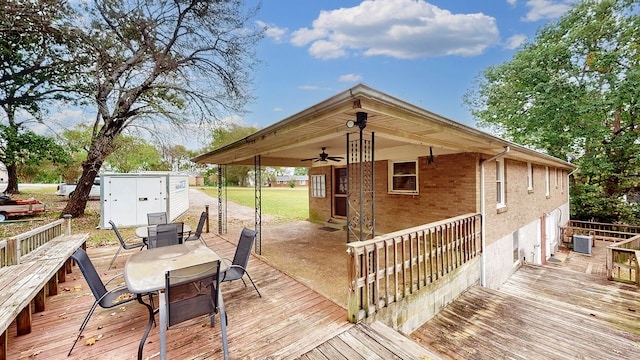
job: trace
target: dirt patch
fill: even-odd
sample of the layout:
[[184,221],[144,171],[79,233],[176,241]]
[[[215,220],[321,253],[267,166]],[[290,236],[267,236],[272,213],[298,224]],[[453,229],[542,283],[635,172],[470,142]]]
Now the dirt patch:
[[[262,236],[261,247],[262,253],[259,257],[268,263],[340,305],[346,308],[348,283],[347,276],[347,256],[346,235],[345,231],[328,231],[322,230],[323,225],[304,221],[286,221],[274,216],[263,214],[261,222]],[[232,202],[227,202],[227,233],[222,235],[231,241],[236,242],[243,227],[255,228],[255,213],[253,208],[238,205]],[[196,189],[190,189],[190,216],[199,216],[200,212],[204,210],[205,205],[209,205],[210,218],[210,228],[211,232],[217,232],[217,213],[218,203],[217,198],[208,195]]]

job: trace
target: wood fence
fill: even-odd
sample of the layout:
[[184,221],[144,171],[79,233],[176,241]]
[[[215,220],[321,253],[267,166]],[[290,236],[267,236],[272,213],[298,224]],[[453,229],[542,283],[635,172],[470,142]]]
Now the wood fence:
[[467,214],[441,221],[378,236],[371,240],[348,243],[349,265],[349,294],[348,315],[351,322],[356,323],[392,303],[400,300],[443,277],[479,255],[481,251],[481,214]]
[[60,235],[65,234],[70,234],[70,227],[71,215],[65,215],[63,219],[58,220],[36,228],[29,231],[4,240],[0,241],[0,267],[19,264],[21,258]]
[[588,235],[593,236],[594,240],[612,241],[616,242],[628,239],[640,233],[640,226],[635,226],[623,224],[617,224],[593,222],[573,220],[570,220],[565,231],[565,242],[571,242],[571,235]]
[[612,245],[607,247],[607,276],[609,280],[635,284],[640,286],[640,267],[639,263],[640,257],[640,235],[637,235],[629,239]]

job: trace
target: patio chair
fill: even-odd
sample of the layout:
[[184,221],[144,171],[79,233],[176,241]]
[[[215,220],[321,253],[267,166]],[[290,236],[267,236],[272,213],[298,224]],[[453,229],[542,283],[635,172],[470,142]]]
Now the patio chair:
[[[106,287],[111,281],[123,275],[121,274],[117,275],[110,279],[105,283],[103,283],[93,264],[84,250],[79,247],[71,257],[78,265],[91,291],[95,298],[94,302],[82,323],[80,327],[79,332],[68,354],[70,355],[97,306],[107,309],[116,307],[136,299],[135,295],[129,292],[126,286],[122,286],[116,287],[108,291]],[[153,303],[150,293],[148,294],[152,305]]]
[[167,213],[165,212],[155,212],[153,213],[147,213],[148,225],[150,225],[167,224],[168,220],[167,219]]
[[199,240],[206,246],[206,244],[202,238],[201,237],[204,225],[207,219],[207,212],[202,212],[195,232],[193,235],[188,236],[185,240],[186,241]]
[[110,220],[109,223],[111,226],[119,241],[121,246],[117,250],[109,265],[108,270],[110,270],[118,255],[122,248],[123,249],[128,250],[138,248],[142,249],[142,248],[147,245],[143,242],[131,243],[127,243],[123,238],[114,222]]
[[247,228],[243,228],[240,237],[232,263],[225,268],[221,273],[221,282],[228,282],[241,279],[246,287],[247,286],[243,276],[246,274],[259,296],[261,297],[261,295],[255,284],[246,269],[247,267],[252,247],[257,234],[256,231]]
[[166,321],[161,320],[161,326],[165,326],[167,330],[179,329],[201,323],[206,314],[210,319],[210,326],[214,327],[216,313],[220,313],[221,332],[223,345],[224,359],[229,359],[226,329],[226,314],[220,288],[220,261],[213,261],[197,265],[172,270],[165,273],[165,287],[164,298],[161,293],[161,307],[166,306]]
[[173,245],[180,244],[180,240],[178,236],[178,225],[174,223],[169,224],[160,224],[148,227],[148,233],[147,244],[149,249],[154,248]]

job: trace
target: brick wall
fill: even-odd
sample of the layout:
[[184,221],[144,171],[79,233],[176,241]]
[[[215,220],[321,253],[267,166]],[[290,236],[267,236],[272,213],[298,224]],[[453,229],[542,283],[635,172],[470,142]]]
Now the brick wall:
[[513,232],[540,217],[546,212],[550,212],[568,202],[567,171],[558,169],[557,174],[558,181],[556,187],[556,168],[549,168],[550,185],[548,197],[546,193],[546,167],[533,164],[533,190],[528,190],[527,173],[527,163],[509,159],[505,159],[505,196],[506,208],[497,209],[496,194],[496,169],[495,162],[485,164],[485,186],[486,192],[485,196],[486,222],[486,240],[488,244]]

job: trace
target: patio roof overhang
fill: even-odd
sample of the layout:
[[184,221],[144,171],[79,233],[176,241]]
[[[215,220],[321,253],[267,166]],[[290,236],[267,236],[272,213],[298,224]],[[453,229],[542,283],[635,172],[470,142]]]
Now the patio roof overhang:
[[254,165],[254,156],[261,155],[261,166],[306,167],[319,165],[314,162],[300,160],[318,156],[323,146],[331,156],[346,156],[346,134],[351,131],[356,137],[359,127],[347,128],[347,120],[356,120],[356,112],[366,112],[368,116],[365,132],[375,132],[375,160],[400,159],[421,156],[471,152],[493,155],[502,152],[507,145],[511,149],[506,157],[548,166],[570,169],[577,168],[573,164],[524,147],[443,117],[363,85],[360,84],[248,136],[192,159],[195,163],[225,165]]

